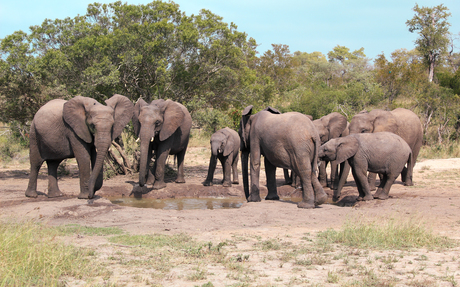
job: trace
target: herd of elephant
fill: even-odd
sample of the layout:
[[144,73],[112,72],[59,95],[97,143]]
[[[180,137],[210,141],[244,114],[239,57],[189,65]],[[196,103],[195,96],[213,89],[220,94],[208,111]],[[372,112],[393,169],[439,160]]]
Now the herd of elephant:
[[[413,185],[412,178],[413,170],[422,142],[422,128],[419,118],[412,111],[401,108],[390,111],[376,109],[369,112],[363,111],[353,117],[349,124],[342,114],[334,112],[314,121],[310,116],[295,112],[282,113],[270,107],[253,114],[253,106],[247,106],[243,112],[238,132],[226,127],[211,135],[211,158],[204,186],[212,185],[217,159],[221,162],[223,170],[223,186],[227,187],[238,183],[237,162],[241,150],[241,158],[244,192],[248,201],[260,201],[259,182],[261,154],[263,155],[268,189],[266,200],[277,200],[276,166],[285,170],[285,179],[302,188],[302,199],[297,206],[301,208],[312,208],[327,201],[323,187],[328,186],[334,190],[333,200],[337,201],[351,169],[359,194],[358,200],[387,199],[392,184],[400,174],[405,185]],[[37,180],[39,169],[45,160],[48,166],[48,197],[63,196],[57,184],[57,169],[62,160],[75,157],[79,168],[80,190],[78,198],[91,199],[103,184],[103,162],[113,140],[119,136],[127,124],[132,120],[135,134],[140,140],[139,186],[152,185],[155,190],[166,187],[164,179],[165,165],[168,155],[175,155],[177,159],[177,183],[184,183],[184,159],[189,140],[192,119],[186,108],[178,102],[159,99],[148,103],[141,99],[134,105],[126,96],[114,95],[104,105],[91,98],[77,96],[68,101],[57,99],[47,103],[35,114],[30,130],[30,161],[31,167],[28,186],[25,195],[29,197],[37,197]],[[376,173],[380,175],[380,184],[374,195],[369,192],[375,189]],[[327,179],[326,166],[329,162],[331,166],[330,183]],[[154,154],[155,158],[153,169],[149,165]],[[250,187],[248,169],[250,168]]]

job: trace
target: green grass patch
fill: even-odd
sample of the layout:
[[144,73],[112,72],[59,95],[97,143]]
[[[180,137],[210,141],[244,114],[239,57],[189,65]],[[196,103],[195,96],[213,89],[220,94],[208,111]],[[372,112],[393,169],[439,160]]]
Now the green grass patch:
[[412,219],[383,218],[368,222],[361,220],[347,220],[341,230],[337,231],[332,229],[318,233],[319,244],[335,243],[360,248],[393,249],[397,249],[401,250],[415,248],[440,249],[452,248],[458,246],[458,242],[443,236],[436,235],[418,220]]
[[56,229],[32,222],[6,223],[0,223],[0,286],[51,286],[64,285],[63,278],[67,276],[79,278],[89,275],[96,277],[101,269],[93,264],[89,264],[91,255],[95,253],[91,250],[73,247],[65,244],[56,237],[58,233]]
[[119,235],[124,233],[125,232],[121,229],[117,227],[93,227],[83,226],[76,224],[70,224],[68,225],[56,227],[56,230],[62,234],[63,235],[68,235],[79,234],[89,236],[100,236]]

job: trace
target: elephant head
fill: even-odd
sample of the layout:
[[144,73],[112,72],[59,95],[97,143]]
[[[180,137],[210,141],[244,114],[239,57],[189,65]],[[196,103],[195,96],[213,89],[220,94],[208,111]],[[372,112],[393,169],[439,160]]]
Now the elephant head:
[[106,101],[107,106],[103,105],[91,98],[79,96],[75,97],[64,104],[63,111],[63,117],[65,122],[70,126],[77,136],[87,144],[91,144],[94,148],[90,153],[97,153],[93,159],[94,154],[91,155],[92,161],[92,171],[88,182],[89,198],[94,198],[96,180],[102,171],[103,162],[113,140],[119,136],[126,125],[131,119],[132,115],[133,105],[129,99],[121,95],[116,94]]
[[398,127],[397,120],[394,115],[390,112],[379,109],[375,109],[370,112],[363,111],[355,115],[352,119],[349,126],[350,134],[355,133],[372,133],[385,131],[389,132],[398,133]]
[[356,154],[358,150],[359,146],[359,142],[355,137],[351,136],[345,136],[347,137],[342,137],[329,140],[328,142],[322,145],[319,149],[318,156],[321,160],[334,161],[334,160],[339,163],[343,162]]
[[146,178],[150,159],[152,155],[152,146],[156,140],[162,142],[169,139],[183,123],[185,118],[185,114],[179,104],[173,101],[160,99],[153,101],[149,104],[142,99],[139,99],[134,108],[133,117],[133,124],[135,133],[141,140],[141,145],[140,149],[141,155],[139,174],[139,185],[144,186],[146,182]]
[[343,132],[347,126],[347,120],[345,116],[337,112],[334,112],[313,121],[313,123],[318,131],[320,137],[322,145],[331,139],[340,137]]
[[221,154],[226,157],[229,156],[233,149],[235,143],[233,138],[226,129],[222,129],[212,135],[210,141],[212,154],[215,156]]

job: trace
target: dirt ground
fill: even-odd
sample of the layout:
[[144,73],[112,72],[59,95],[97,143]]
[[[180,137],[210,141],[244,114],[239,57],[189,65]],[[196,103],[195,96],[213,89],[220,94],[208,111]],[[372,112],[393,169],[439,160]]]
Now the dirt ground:
[[[330,228],[339,229],[347,219],[361,217],[369,219],[391,217],[415,218],[425,222],[437,234],[460,240],[460,158],[419,161],[415,167],[414,176],[415,186],[409,187],[403,186],[399,178],[390,191],[390,199],[356,203],[357,191],[351,174],[343,190],[341,200],[336,204],[325,204],[313,210],[298,209],[295,202],[301,192],[283,184],[282,170],[278,171],[278,192],[285,200],[275,201],[263,201],[259,203],[244,203],[240,208],[224,209],[172,210],[128,207],[112,204],[108,198],[112,196],[144,198],[219,197],[243,197],[242,177],[239,184],[227,189],[221,186],[222,172],[219,162],[214,181],[214,186],[206,187],[201,184],[206,177],[209,152],[206,147],[189,148],[186,158],[186,184],[175,184],[172,178],[168,178],[166,188],[162,190],[142,189],[135,185],[139,180],[134,176],[118,176],[105,181],[102,189],[97,192],[95,200],[83,200],[75,198],[79,192],[78,170],[72,160],[67,163],[68,175],[63,175],[59,180],[60,189],[65,193],[65,197],[49,200],[44,194],[35,199],[28,198],[24,196],[28,181],[28,164],[3,166],[0,170],[0,219],[34,219],[54,226],[74,223],[87,226],[100,227],[119,227],[132,234],[147,234],[158,233],[169,234],[186,233],[200,240],[216,242],[231,238],[236,235],[257,236],[264,238],[289,235],[292,240]],[[454,279],[440,282],[438,286],[455,286],[452,282],[460,282],[460,265],[458,261],[448,272]],[[38,190],[43,193],[47,192],[46,164],[41,170],[38,182]],[[262,196],[266,190],[264,186],[265,176],[262,170],[261,176]],[[458,257],[458,249],[451,254],[445,253],[446,258]],[[440,277],[445,273],[445,269],[439,268],[438,272]],[[173,281],[167,286],[182,286]],[[322,277],[327,276],[328,272],[324,270]],[[331,196],[331,189],[324,189]],[[168,162],[173,166],[173,157]],[[323,277],[318,282],[325,282]]]

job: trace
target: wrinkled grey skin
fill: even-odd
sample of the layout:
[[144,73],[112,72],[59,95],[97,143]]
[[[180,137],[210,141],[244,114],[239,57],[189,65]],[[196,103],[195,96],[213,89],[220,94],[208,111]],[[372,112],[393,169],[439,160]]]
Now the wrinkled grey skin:
[[[405,165],[411,163],[412,153],[410,147],[403,139],[394,133],[386,132],[379,132],[375,133],[351,134],[349,136],[333,139],[320,147],[319,152],[319,158],[323,160],[335,160],[339,163],[348,160],[351,167],[353,176],[359,192],[358,200],[387,199],[389,195],[390,188],[403,169]],[[370,187],[367,178],[367,171],[382,174],[382,178],[376,193],[372,196],[370,192]]]
[[[349,135],[349,132],[347,118],[343,115],[337,112],[334,112],[313,121],[321,140],[321,144],[324,144],[331,139]],[[325,161],[320,164],[319,171],[319,180],[323,187],[328,186],[334,190],[333,200],[336,201],[340,198],[341,192],[350,171],[350,167],[347,161],[342,162],[340,165],[340,173],[339,175],[338,164],[335,160],[331,162],[331,182],[327,182],[327,173],[326,168],[329,161]]]
[[42,163],[46,160],[48,167],[48,197],[57,197],[63,195],[57,184],[57,168],[62,160],[75,157],[79,167],[80,191],[78,198],[93,198],[95,192],[101,188],[103,181],[103,162],[113,139],[119,136],[126,125],[131,119],[134,104],[127,98],[120,95],[115,95],[106,101],[107,106],[103,105],[91,98],[78,96],[68,101],[58,99],[50,101],[38,110],[34,117],[30,130],[30,160],[31,168],[28,187],[25,193],[26,197],[37,197],[37,176]]
[[[365,111],[359,113],[352,118],[349,128],[350,134],[359,133],[373,133],[385,131],[395,133],[404,139],[411,149],[412,153],[411,163],[400,173],[405,186],[413,186],[413,169],[422,144],[423,136],[422,128],[420,120],[416,114],[407,109],[402,108],[398,108],[392,111],[385,111],[380,109],[376,109],[369,112]],[[372,190],[375,190],[375,181],[376,175],[369,173],[369,182]]]
[[[260,163],[261,154],[264,156],[268,192],[266,200],[278,200],[276,181],[276,167],[293,170],[300,177],[302,188],[302,200],[297,206],[301,208],[312,208],[325,202],[327,197],[316,176],[318,153],[320,142],[318,134],[311,121],[305,115],[295,112],[280,114],[277,110],[270,107],[253,115],[252,105],[245,108],[242,114],[239,132],[242,144],[241,152],[244,190],[248,202],[256,202],[261,201],[259,189]],[[248,169],[249,153],[251,160],[251,186],[249,190]]]
[[[191,117],[187,109],[180,103],[169,100],[154,100],[149,104],[140,98],[134,107],[133,120],[133,124],[135,133],[140,139],[140,151],[141,155],[139,173],[139,184],[141,187],[147,184],[153,184],[153,189],[161,189],[165,187],[164,176],[166,160],[169,154],[176,155],[178,174],[175,183],[185,183],[184,172],[183,168],[184,164],[184,159],[188,144],[192,121]],[[152,158],[154,152],[156,158],[154,164],[153,173],[150,171],[149,164]]]
[[[212,152],[209,165],[207,178],[203,184],[205,186],[209,186],[213,185],[213,178],[218,158],[221,163],[223,170],[223,178],[222,185],[225,187],[230,187],[234,184],[239,184],[237,166],[240,147],[240,139],[238,133],[232,129],[226,127],[216,132],[212,135],[210,140],[211,148],[211,152]],[[231,179],[231,175],[233,172],[233,182]]]

